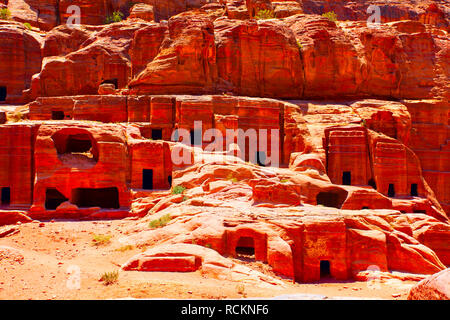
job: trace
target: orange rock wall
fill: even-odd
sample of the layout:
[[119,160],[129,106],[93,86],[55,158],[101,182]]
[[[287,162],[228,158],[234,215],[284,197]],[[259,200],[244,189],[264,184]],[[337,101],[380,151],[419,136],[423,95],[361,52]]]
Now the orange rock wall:
[[[106,188],[117,187],[119,194],[119,207],[129,207],[129,193],[127,184],[128,160],[126,140],[123,132],[117,127],[105,125],[93,126],[78,124],[71,125],[63,124],[44,124],[40,126],[35,147],[35,163],[36,177],[34,189],[33,211],[45,210],[46,192],[48,188],[55,188],[68,199],[72,201],[72,190],[78,188]],[[92,144],[92,152],[95,159],[91,161],[84,158],[72,160],[63,158],[61,153],[55,147],[59,144],[65,144],[68,137],[81,134],[89,136]],[[62,135],[61,140],[57,139],[57,134]]]
[[[284,126],[284,106],[281,102],[267,99],[241,98],[217,96],[196,97],[192,96],[116,96],[42,97],[30,104],[30,120],[51,120],[55,111],[62,111],[66,120],[86,120],[106,122],[127,122],[137,123],[144,137],[150,138],[154,129],[162,130],[162,138],[169,141],[175,128],[193,130],[195,121],[202,121],[203,135],[208,129],[215,128],[222,132],[224,139],[224,151],[226,147],[226,129],[240,129],[244,130],[253,129],[258,137],[260,132],[267,132],[267,156],[271,156],[272,140],[271,135],[272,129],[279,130],[281,142],[278,151],[280,155],[280,161],[289,156],[290,152],[295,151],[296,146],[288,146],[289,150],[284,150],[283,146]],[[224,121],[224,117],[234,117],[234,122]],[[245,152],[247,160],[254,156],[248,154],[250,149]],[[208,141],[204,141],[204,146],[208,146]]]
[[0,188],[10,187],[10,207],[29,207],[33,201],[34,159],[34,139],[35,141],[38,126],[33,124],[8,124],[0,126],[0,135],[3,139],[0,139]]
[[335,127],[325,129],[327,156],[327,169],[328,175],[331,181],[336,184],[343,184],[343,172],[351,172],[351,185],[367,185],[372,176],[372,172],[369,160],[369,156],[367,134],[365,128],[361,127],[351,128],[346,129],[344,128]]
[[[30,213],[35,217],[43,216],[47,212],[55,209],[46,209],[47,189],[55,189],[70,202],[74,203],[74,188],[118,188],[118,207],[111,209],[130,208],[130,188],[142,189],[143,174],[142,169],[154,169],[153,189],[169,189],[172,172],[172,164],[169,146],[166,142],[159,142],[143,139],[140,135],[127,139],[125,129],[119,125],[97,124],[85,124],[78,122],[67,121],[50,124],[8,124],[0,126],[0,132],[3,138],[0,144],[1,155],[0,188],[10,188],[10,203],[3,203],[5,207],[28,208],[32,205]],[[68,142],[70,138],[79,139],[89,140],[92,147],[88,153],[75,151],[69,153],[70,145],[78,142]],[[66,208],[68,214],[78,214],[76,207]]]
[[0,87],[6,87],[7,92],[6,103],[22,103],[26,100],[23,95],[23,91],[31,88],[31,78],[34,74],[39,72],[41,68],[41,51],[39,42],[36,35],[28,31],[22,26],[19,25],[7,26],[0,24],[0,62]]
[[130,162],[131,172],[131,188],[138,189],[143,189],[143,169],[149,169],[153,170],[153,189],[170,189],[171,185],[172,171],[172,164],[170,148],[168,144],[164,142],[141,141],[130,144],[131,154]]
[[[430,186],[435,192],[438,199],[446,211],[449,212],[450,208],[450,131],[449,127],[450,123],[450,104],[447,102],[436,102],[431,100],[429,101],[404,101],[412,118],[411,148],[420,160],[424,178]],[[433,108],[433,112],[429,112],[430,108]]]
[[[213,244],[213,248],[221,253],[236,256],[236,247],[242,237],[253,239],[256,260],[269,263],[275,272],[300,282],[306,282],[317,281],[321,279],[320,268],[320,261],[330,261],[330,275],[337,280],[343,280],[352,278],[359,272],[375,267],[382,271],[394,270],[405,272],[431,274],[444,268],[443,261],[449,258],[447,252],[434,244],[437,249],[438,256],[411,236],[397,230],[401,226],[394,223],[395,230],[381,218],[370,216],[362,218],[348,216],[343,219],[312,216],[308,218],[302,218],[294,222],[285,221],[282,225],[270,227],[256,224],[247,224],[234,227],[230,225],[226,229],[224,238],[218,242],[210,240]],[[276,256],[284,261],[282,267],[270,256]],[[428,236],[428,241],[432,246],[435,234],[430,232]],[[421,263],[414,264],[408,263],[406,259],[416,259]],[[282,238],[277,237],[274,232],[283,234]],[[395,215],[394,220],[399,221],[400,217]],[[444,229],[440,236],[446,237]],[[378,227],[369,226],[368,221]],[[434,220],[437,225],[443,225]],[[404,226],[411,226],[408,222]],[[413,220],[415,215],[410,215]],[[419,236],[425,239],[424,235]]]

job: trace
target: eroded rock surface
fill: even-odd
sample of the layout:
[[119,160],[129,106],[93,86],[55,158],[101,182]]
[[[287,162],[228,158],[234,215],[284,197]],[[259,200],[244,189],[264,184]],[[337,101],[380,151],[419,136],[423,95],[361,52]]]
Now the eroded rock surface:
[[[125,229],[123,237],[129,245],[148,248],[142,253],[130,255],[122,270],[181,272],[199,272],[204,277],[257,284],[268,287],[283,286],[283,279],[310,283],[324,278],[364,280],[373,278],[375,269],[381,280],[417,281],[435,273],[411,290],[410,299],[449,299],[441,284],[449,283],[446,268],[450,263],[450,126],[450,76],[449,7],[446,1],[357,2],[240,0],[144,0],[132,5],[127,1],[37,1],[11,0],[0,4],[11,11],[11,20],[0,20],[0,187],[1,195],[0,226],[24,223],[37,219],[137,219]],[[225,137],[230,130],[254,133],[257,143],[244,145],[238,136],[229,140],[208,136],[212,131]],[[376,5],[381,11],[381,25],[367,25],[368,5]],[[67,25],[72,4],[81,9],[81,25]],[[266,146],[260,143],[262,133],[269,133]],[[334,10],[337,21],[322,15]],[[121,21],[109,23],[114,13]],[[2,249],[2,255],[12,255],[9,249]]]

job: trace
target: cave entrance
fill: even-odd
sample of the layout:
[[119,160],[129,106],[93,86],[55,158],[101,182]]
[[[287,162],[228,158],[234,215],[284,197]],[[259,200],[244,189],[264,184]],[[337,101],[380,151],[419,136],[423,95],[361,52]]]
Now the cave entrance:
[[52,120],[63,120],[65,119],[65,115],[63,111],[52,111]]
[[349,171],[344,171],[342,177],[342,184],[345,185],[351,185],[351,172]]
[[169,188],[173,187],[172,186],[172,181],[173,179],[171,175],[169,175],[168,178]]
[[426,210],[414,210],[413,213],[419,213],[426,214]]
[[71,202],[79,207],[99,207],[105,209],[116,209],[120,208],[119,199],[119,193],[117,187],[112,187],[110,188],[77,188],[72,190],[72,200]]
[[153,188],[153,169],[143,169],[143,179],[142,188],[146,190],[152,190]]
[[0,102],[2,102],[6,101],[7,93],[7,87],[4,86],[0,86]]
[[418,196],[418,185],[416,184],[411,184],[411,188],[410,195],[413,196]]
[[86,153],[90,151],[92,147],[91,139],[90,139],[89,135],[85,134],[75,134],[77,135],[72,135],[68,136],[67,140],[66,149],[66,153]]
[[323,191],[317,194],[316,199],[317,205],[322,205],[328,207],[332,207],[340,209],[342,205],[346,199],[348,193],[344,190],[331,190],[329,191]]
[[244,157],[245,162],[249,162],[250,160],[250,138],[246,136],[245,138],[245,142],[244,151],[245,152]]
[[75,167],[79,165],[79,160],[87,160],[93,166],[98,160],[98,150],[97,145],[91,134],[88,131],[80,129],[63,129],[53,134],[52,138],[59,157],[61,161],[66,162],[70,165]]
[[151,132],[151,136],[152,140],[162,140],[162,129],[152,129]]
[[55,188],[49,188],[46,190],[45,207],[48,210],[55,210],[58,206],[67,201],[69,200]]
[[326,277],[330,277],[331,275],[331,268],[330,261],[328,260],[321,260],[320,263],[320,277],[322,278]]
[[258,151],[257,153],[256,151],[256,160],[258,165],[261,166],[266,166],[266,153],[262,151]]
[[368,185],[370,186],[374,189],[376,190],[377,188],[375,180],[372,178],[370,180],[369,178]]
[[255,260],[255,254],[254,239],[251,237],[241,237],[238,241],[235,251],[238,258],[242,258],[248,260]]
[[118,89],[118,80],[117,78],[113,78],[113,79],[104,80],[101,84],[113,84],[115,87],[115,89]]
[[395,188],[394,184],[389,184],[388,191],[388,196],[391,197],[395,197]]
[[6,206],[10,204],[10,196],[11,192],[10,191],[10,187],[4,187],[2,188],[1,189],[1,204]]

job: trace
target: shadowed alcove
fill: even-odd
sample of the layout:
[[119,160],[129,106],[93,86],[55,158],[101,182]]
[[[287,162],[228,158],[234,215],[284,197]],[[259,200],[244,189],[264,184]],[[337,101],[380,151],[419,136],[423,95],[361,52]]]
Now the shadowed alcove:
[[322,205],[328,207],[341,208],[343,204],[347,197],[348,193],[346,190],[334,188],[319,192],[316,197],[317,205]]
[[72,190],[71,202],[81,208],[84,207],[99,207],[105,209],[116,209],[120,208],[119,199],[119,193],[117,187],[112,187],[110,188],[77,188]]

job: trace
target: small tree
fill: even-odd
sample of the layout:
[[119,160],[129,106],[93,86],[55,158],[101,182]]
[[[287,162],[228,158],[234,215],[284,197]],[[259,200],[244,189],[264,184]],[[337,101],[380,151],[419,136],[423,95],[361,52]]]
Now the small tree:
[[323,14],[322,15],[322,16],[327,18],[331,21],[336,22],[337,20],[337,16],[335,12],[333,11],[329,12],[327,12]]
[[186,187],[178,185],[173,187],[171,192],[172,192],[173,195],[182,194],[186,189]]
[[101,276],[100,281],[102,282],[107,286],[118,282],[119,274],[119,272],[117,271],[114,271],[110,272],[106,272]]
[[260,20],[273,19],[275,17],[274,12],[275,11],[270,10],[266,9],[268,10],[259,10],[255,16],[256,19]]
[[157,228],[166,226],[169,221],[170,223],[171,218],[170,214],[166,214],[158,219],[153,220],[149,223],[149,227],[154,229]]
[[9,19],[11,15],[11,13],[9,9],[8,8],[4,8],[0,10],[0,19],[5,20],[9,20]]
[[30,24],[31,23],[24,23],[24,25],[28,30],[32,30],[32,28]]
[[114,11],[112,15],[106,17],[106,24],[108,24],[122,21],[124,16],[124,14],[123,13],[119,11]]

